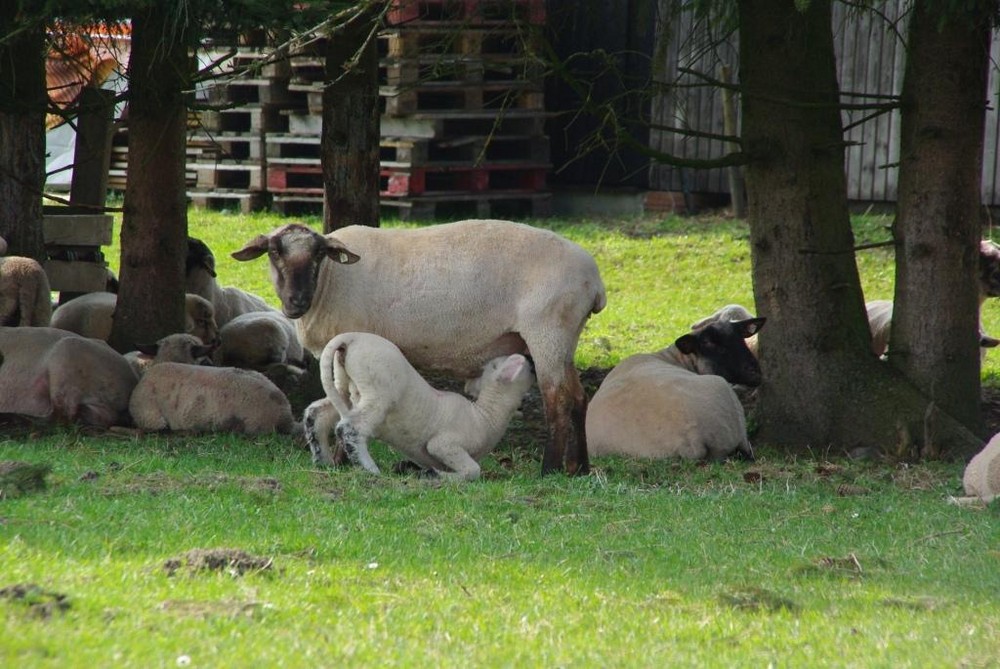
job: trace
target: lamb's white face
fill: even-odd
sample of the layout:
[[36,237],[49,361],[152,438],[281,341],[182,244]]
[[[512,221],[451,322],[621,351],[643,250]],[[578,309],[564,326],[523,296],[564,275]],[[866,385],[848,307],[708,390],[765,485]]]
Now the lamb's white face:
[[465,393],[476,399],[486,384],[499,384],[510,389],[512,393],[525,394],[535,381],[535,376],[530,362],[523,356],[518,354],[493,358],[485,364],[481,376],[467,381],[465,385]]

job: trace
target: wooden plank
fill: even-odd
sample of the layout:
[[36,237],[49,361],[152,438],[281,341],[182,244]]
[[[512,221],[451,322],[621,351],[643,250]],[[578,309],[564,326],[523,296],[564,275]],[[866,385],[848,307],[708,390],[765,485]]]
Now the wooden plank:
[[77,214],[73,215],[43,215],[43,237],[45,245],[80,246],[102,246],[111,244],[113,235],[112,231],[113,223],[113,216],[102,214]]
[[81,292],[92,292],[105,290],[108,278],[106,263],[54,260],[48,259],[43,264],[52,291]]

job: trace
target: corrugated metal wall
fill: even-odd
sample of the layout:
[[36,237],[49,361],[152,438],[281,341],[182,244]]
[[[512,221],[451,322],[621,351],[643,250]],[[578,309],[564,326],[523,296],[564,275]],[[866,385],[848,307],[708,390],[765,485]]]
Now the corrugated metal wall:
[[[654,98],[649,112],[654,126],[680,126],[703,132],[722,133],[722,100],[717,88],[688,87],[699,79],[681,73],[685,67],[718,79],[721,64],[730,65],[735,73],[738,69],[736,37],[710,48],[705,25],[696,24],[689,11],[676,15],[676,0],[660,1],[661,30],[654,52],[654,70],[661,81],[674,81],[682,87]],[[900,94],[904,66],[907,0],[890,0],[879,7],[882,17],[838,4],[834,6],[835,47],[838,60],[840,84],[845,102],[879,102],[884,96]],[[900,117],[898,110],[871,118],[871,111],[844,111],[845,137],[850,144],[845,160],[849,200],[869,202],[895,201],[896,191]],[[994,67],[990,72],[983,169],[983,200],[990,205],[1000,205],[1000,105],[998,68]],[[656,164],[650,168],[650,189],[718,193],[729,192],[724,170],[684,170]],[[727,153],[724,141],[695,139],[653,129],[649,141],[651,147],[686,158],[715,158]],[[1000,62],[1000,32],[994,35],[991,56],[994,64]]]

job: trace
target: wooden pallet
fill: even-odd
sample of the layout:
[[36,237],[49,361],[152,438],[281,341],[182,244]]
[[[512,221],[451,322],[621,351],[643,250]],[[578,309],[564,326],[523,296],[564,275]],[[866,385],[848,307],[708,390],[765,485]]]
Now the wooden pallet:
[[287,116],[282,113],[283,107],[272,105],[262,105],[250,103],[228,109],[202,111],[200,115],[200,130],[213,133],[226,132],[254,133],[267,132],[287,132]]
[[264,190],[263,166],[258,163],[247,163],[235,161],[222,160],[214,162],[189,164],[189,168],[194,167],[197,177],[195,186],[200,189],[217,190],[221,189],[228,190],[238,189],[252,191],[260,191]]
[[452,193],[427,196],[399,198],[384,198],[380,200],[381,207],[387,214],[391,212],[403,220],[428,220],[440,218],[456,219],[465,218],[539,218],[551,215],[551,193],[525,192],[489,193]]
[[506,164],[495,164],[476,166],[458,164],[427,167],[387,168],[380,169],[380,194],[387,198],[433,195],[453,196],[459,193],[481,194],[486,193],[500,193],[504,191],[533,192],[544,191],[547,187],[548,166],[527,165],[518,163]]
[[271,209],[284,216],[305,215],[322,215],[324,203],[323,193],[315,194],[291,193],[277,193],[272,198]]
[[525,59],[529,53],[536,53],[541,43],[541,35],[534,31],[525,31],[513,25],[486,30],[435,26],[429,23],[402,29],[389,29],[380,33],[378,47],[380,58],[399,59],[460,57],[502,61],[514,57]]
[[236,210],[242,213],[248,213],[266,208],[266,199],[265,194],[258,192],[251,192],[240,190],[215,189],[197,190],[187,190],[187,196],[193,205],[200,208],[218,210]]
[[423,83],[412,87],[381,86],[379,90],[384,114],[393,117],[410,116],[421,113],[448,112],[479,112],[485,110],[531,110],[540,113],[544,111],[544,93],[532,83],[523,82],[512,85],[506,84],[463,84],[447,83]]
[[501,161],[519,160],[528,163],[550,163],[550,143],[546,135],[524,136],[516,135],[474,136],[453,136],[446,139],[420,139],[383,137],[380,142],[380,161],[383,167],[432,166],[441,163],[463,162],[475,165]]
[[545,0],[394,0],[391,4],[386,21],[391,25],[435,22],[439,24],[473,24],[482,25],[507,24],[512,22],[536,24],[545,23]]
[[322,196],[324,190],[322,168],[319,164],[311,165],[291,165],[273,164],[269,163],[267,169],[267,190],[273,193]]

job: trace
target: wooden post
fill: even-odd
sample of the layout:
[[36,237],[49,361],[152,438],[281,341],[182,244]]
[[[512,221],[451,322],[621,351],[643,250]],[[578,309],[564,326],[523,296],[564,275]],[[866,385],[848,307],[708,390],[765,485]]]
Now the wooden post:
[[[733,92],[728,86],[731,82],[731,71],[728,65],[723,65],[720,70],[720,79],[727,87],[722,88],[724,134],[731,136],[736,136],[738,132],[736,110]],[[741,166],[734,165],[727,168],[728,178],[733,214],[738,219],[746,218],[745,185]],[[738,151],[739,147],[734,143],[730,143],[729,150]]]
[[76,205],[87,205],[103,207],[106,201],[113,125],[114,92],[87,86],[83,88],[79,97],[79,113],[77,123],[77,134],[75,147],[73,175],[70,194],[70,202]]

